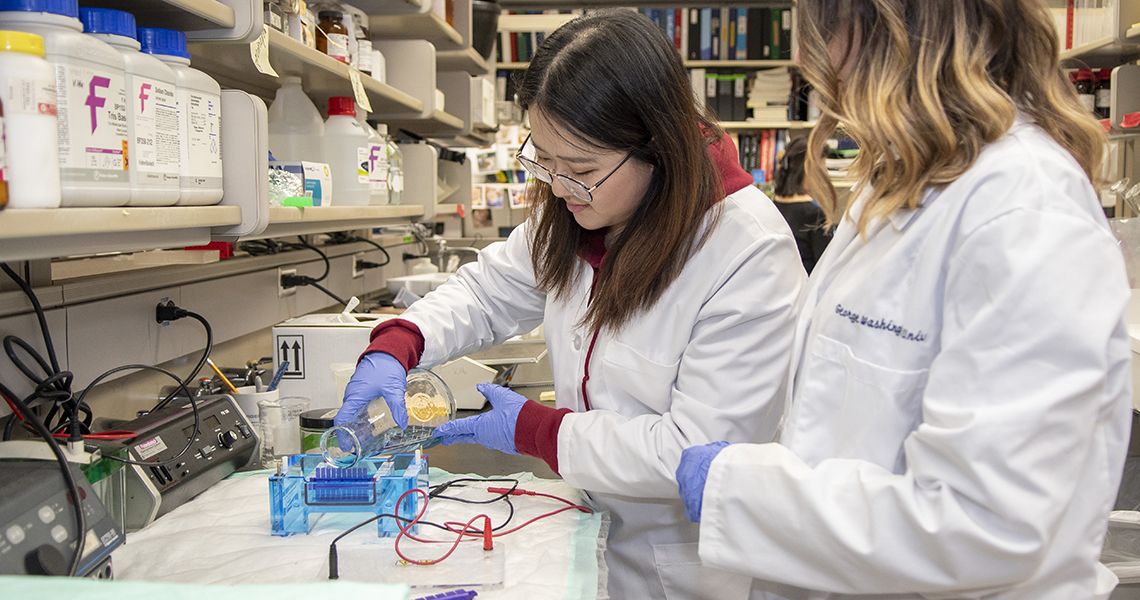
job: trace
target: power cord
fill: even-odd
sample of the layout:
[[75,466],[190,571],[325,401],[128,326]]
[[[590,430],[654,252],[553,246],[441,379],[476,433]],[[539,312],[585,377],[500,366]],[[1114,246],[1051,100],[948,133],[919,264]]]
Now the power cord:
[[315,279],[304,275],[288,274],[282,274],[280,282],[282,288],[286,289],[299,286],[309,286],[314,287],[339,303],[345,305],[349,302],[342,298],[323,286],[319,283],[320,279]]
[[379,268],[390,264],[391,260],[391,256],[385,247],[374,241],[360,236],[356,236],[343,232],[335,232],[328,235],[328,244],[339,245],[356,242],[369,244],[384,255],[384,262],[379,263],[363,260],[356,261],[356,269],[370,269]]
[[212,328],[207,320],[202,316],[194,312],[180,308],[171,301],[161,302],[156,306],[155,315],[156,322],[164,324],[184,318],[192,318],[201,324],[206,334],[206,344],[203,352],[198,362],[194,368],[186,377],[180,381],[180,387],[172,391],[152,408],[151,412],[158,410],[166,406],[177,396],[178,392],[185,390],[190,383],[194,381],[200,371],[206,363],[212,352],[213,339]]

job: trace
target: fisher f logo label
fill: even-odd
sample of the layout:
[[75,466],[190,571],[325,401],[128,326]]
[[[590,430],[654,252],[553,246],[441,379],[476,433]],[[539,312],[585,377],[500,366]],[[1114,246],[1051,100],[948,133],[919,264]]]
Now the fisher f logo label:
[[145,101],[151,96],[146,92],[151,89],[152,85],[148,83],[143,83],[140,87],[140,92],[138,97],[140,101],[140,108],[139,112],[141,113],[145,112]]
[[105,106],[106,99],[97,95],[97,88],[108,88],[110,84],[109,78],[100,76],[93,76],[89,83],[89,92],[85,104],[90,107],[91,132],[94,133],[97,128],[97,109]]
[[376,163],[378,156],[378,150],[380,150],[380,146],[372,145],[371,147],[368,164],[368,173],[374,173],[376,168]]

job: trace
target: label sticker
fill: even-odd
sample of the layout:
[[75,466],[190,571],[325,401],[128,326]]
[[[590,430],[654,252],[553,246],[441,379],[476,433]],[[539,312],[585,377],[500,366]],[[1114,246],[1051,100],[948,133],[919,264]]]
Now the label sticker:
[[280,77],[272,66],[269,59],[269,25],[263,25],[263,31],[259,37],[250,47],[251,56],[257,70],[263,74],[275,77]]
[[141,459],[148,459],[168,449],[161,436],[157,436],[139,443],[134,449]]
[[360,72],[356,70],[350,70],[349,73],[352,85],[356,103],[367,112],[372,112],[372,108],[366,92],[362,83]]

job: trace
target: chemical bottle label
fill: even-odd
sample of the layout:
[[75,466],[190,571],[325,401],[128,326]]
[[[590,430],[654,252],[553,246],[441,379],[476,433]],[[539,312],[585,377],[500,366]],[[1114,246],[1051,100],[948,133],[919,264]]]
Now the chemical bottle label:
[[1111,106],[1111,90],[1100,89],[1095,92],[1095,104],[1096,108],[1107,108]]
[[357,173],[358,183],[369,184],[371,180],[371,171],[375,164],[373,150],[373,146],[363,146],[357,148]]
[[7,89],[1,94],[5,99],[4,110],[6,115],[21,114],[27,114],[53,116],[57,115],[56,85],[54,80],[44,79],[31,79],[15,77],[9,77]]
[[326,47],[328,56],[347,64],[350,60],[349,55],[348,36],[344,34],[328,34]]
[[180,174],[180,131],[176,88],[171,84],[138,76],[131,76],[130,92],[133,97],[135,122],[132,158],[141,184],[178,186]]
[[222,187],[222,164],[220,140],[220,98],[215,95],[184,89],[177,92],[180,118],[185,118],[186,129],[181,146],[181,160],[182,188],[211,188]]
[[55,64],[61,179],[66,182],[114,182],[127,184],[129,163],[127,154],[128,114],[124,76],[103,69],[81,65]]
[[372,44],[370,40],[364,39],[358,39],[357,42],[358,49],[357,54],[357,69],[363,72],[371,73],[372,53]]
[[387,192],[388,188],[389,164],[386,151],[386,147],[382,145],[373,145],[371,152],[375,157],[369,181],[371,189]]

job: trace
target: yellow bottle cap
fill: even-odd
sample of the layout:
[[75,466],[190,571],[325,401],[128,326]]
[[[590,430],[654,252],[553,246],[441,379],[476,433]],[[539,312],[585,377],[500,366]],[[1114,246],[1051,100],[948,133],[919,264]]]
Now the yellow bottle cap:
[[45,55],[44,42],[43,37],[39,35],[25,32],[15,31],[0,30],[0,51],[11,51],[31,54],[42,57]]

